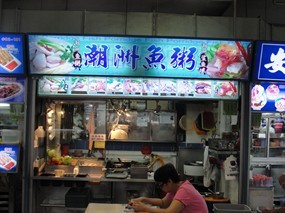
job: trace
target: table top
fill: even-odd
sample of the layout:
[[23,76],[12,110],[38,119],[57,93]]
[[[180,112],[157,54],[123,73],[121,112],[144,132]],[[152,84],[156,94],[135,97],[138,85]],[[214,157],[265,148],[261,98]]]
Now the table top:
[[108,212],[117,213],[123,213],[125,212],[125,208],[126,204],[119,204],[101,203],[89,203],[85,211],[85,213],[95,213],[93,212],[100,213],[104,213]]

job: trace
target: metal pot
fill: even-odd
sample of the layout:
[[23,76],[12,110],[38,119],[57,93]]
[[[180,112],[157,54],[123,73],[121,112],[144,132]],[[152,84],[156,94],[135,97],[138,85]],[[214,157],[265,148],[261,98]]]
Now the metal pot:
[[215,199],[223,199],[224,197],[224,192],[215,192],[213,193],[212,193],[211,197]]

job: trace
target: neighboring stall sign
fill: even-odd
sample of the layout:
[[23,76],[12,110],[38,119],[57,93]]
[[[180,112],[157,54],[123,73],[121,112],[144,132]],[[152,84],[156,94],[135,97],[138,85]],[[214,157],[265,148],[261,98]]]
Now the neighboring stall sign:
[[25,83],[24,77],[14,77],[10,76],[12,77],[0,77],[0,103],[7,102],[13,102],[20,103],[24,102],[24,81]]
[[23,35],[19,34],[0,34],[0,74],[10,74],[8,75],[15,74],[24,74],[24,66],[23,62],[24,58],[23,55],[24,55],[23,46],[24,42],[23,39]]
[[259,41],[258,43],[257,41],[256,54],[255,64],[254,68],[253,77],[254,80],[263,81],[285,81],[285,43],[281,43],[263,42]]
[[219,40],[193,39],[150,37],[123,37],[101,36],[50,35],[36,35],[32,34],[28,35],[29,51],[29,69],[31,74],[50,75],[70,75],[103,76],[154,77],[186,78],[215,79],[227,79],[248,80],[251,60],[251,41]]
[[119,96],[137,98],[141,97],[156,98],[185,98],[226,99],[238,99],[238,81],[222,80],[211,80],[189,79],[177,79],[155,78],[144,78],[126,77],[128,78],[110,77],[62,76],[42,76],[38,82],[38,94],[44,96],[90,96],[97,97],[99,96],[110,97],[114,96],[119,97]]
[[285,110],[285,83],[278,83],[260,82],[262,83],[254,84],[252,85],[251,94],[251,107],[253,111],[270,112],[284,112]]
[[0,173],[14,173],[18,172],[18,163],[20,151],[20,145],[18,144],[0,144]]

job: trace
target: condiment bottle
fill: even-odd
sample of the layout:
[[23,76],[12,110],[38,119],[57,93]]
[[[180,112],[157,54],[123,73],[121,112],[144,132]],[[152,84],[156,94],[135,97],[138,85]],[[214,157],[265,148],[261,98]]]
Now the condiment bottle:
[[43,145],[45,136],[45,129],[44,131],[43,126],[37,126],[39,127],[35,130],[34,134],[36,134],[34,135],[38,137],[38,145]]
[[78,166],[75,166],[73,170],[73,174],[76,175],[78,175],[79,171],[79,170]]

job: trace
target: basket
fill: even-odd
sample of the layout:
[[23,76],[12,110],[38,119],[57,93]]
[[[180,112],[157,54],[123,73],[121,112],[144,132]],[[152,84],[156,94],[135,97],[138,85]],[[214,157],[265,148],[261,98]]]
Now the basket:
[[251,209],[246,205],[242,204],[226,204],[218,203],[220,204],[216,203],[218,204],[213,204],[214,213],[251,213]]

